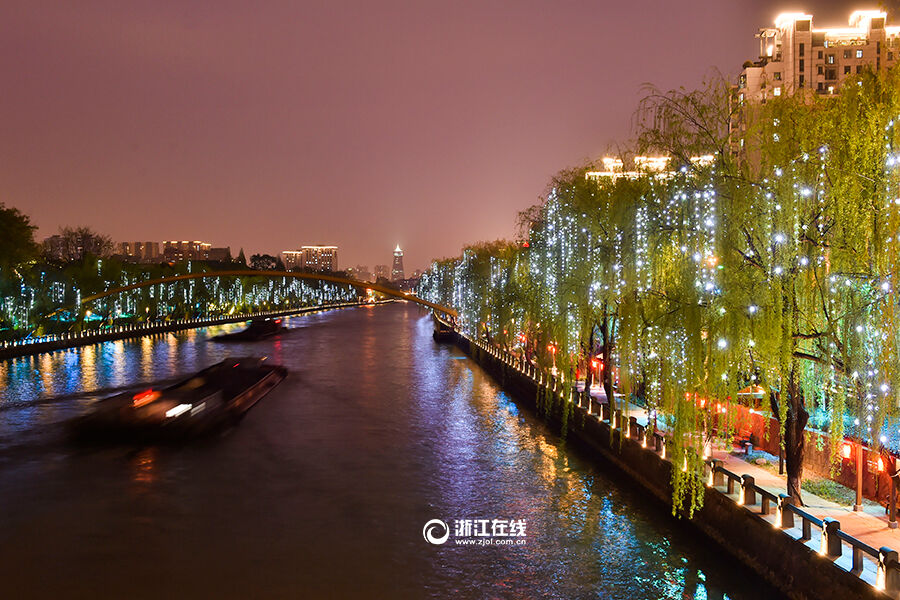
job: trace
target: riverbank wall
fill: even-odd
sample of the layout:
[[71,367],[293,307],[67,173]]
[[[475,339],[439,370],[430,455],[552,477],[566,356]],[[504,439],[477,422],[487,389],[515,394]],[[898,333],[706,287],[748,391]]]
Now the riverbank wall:
[[[737,484],[738,499],[710,485],[706,485],[703,507],[686,521],[713,543],[744,564],[790,598],[801,600],[831,600],[900,598],[900,567],[897,562],[897,553],[888,548],[876,549],[853,543],[835,531],[839,524],[804,519],[802,511],[786,506],[789,500],[780,499],[746,481]],[[515,357],[457,333],[451,340],[505,388],[515,399],[566,432],[566,436],[605,464],[615,467],[661,503],[662,510],[672,510],[672,463],[666,459],[666,439],[654,432],[645,431],[633,422],[623,423],[613,415],[606,415],[603,406],[581,400],[551,381],[528,365],[519,363]],[[863,570],[863,553],[877,555],[878,575],[875,585],[837,564],[835,553],[840,554],[843,547],[844,557],[848,549],[853,555],[853,564]],[[792,522],[795,512],[800,515],[804,536],[814,525],[822,527],[822,550],[818,551],[784,531],[788,520]],[[709,471],[710,484],[719,479],[733,493],[736,484],[731,477],[726,477],[713,464]],[[780,527],[765,517],[777,505],[777,519],[785,518]],[[548,404],[547,395],[558,397],[557,402]]]
[[[96,331],[90,331],[52,336],[33,341],[25,340],[0,345],[0,360],[49,352],[117,340],[134,338],[164,333],[246,321],[253,318],[292,316],[343,308],[363,306],[366,302],[354,302],[323,305],[272,311],[261,311],[206,318],[182,319],[135,325],[116,326]],[[389,299],[378,303],[394,301]]]

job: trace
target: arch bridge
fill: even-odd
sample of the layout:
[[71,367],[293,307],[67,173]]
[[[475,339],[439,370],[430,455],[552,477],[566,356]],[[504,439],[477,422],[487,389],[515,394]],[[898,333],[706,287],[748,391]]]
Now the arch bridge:
[[143,281],[132,284],[109,289],[103,292],[87,296],[81,299],[80,306],[85,307],[95,301],[125,293],[125,292],[185,281],[213,278],[228,278],[259,277],[271,279],[289,279],[317,281],[352,287],[362,290],[371,290],[387,296],[412,302],[424,306],[444,315],[455,318],[458,314],[455,309],[434,303],[418,297],[414,294],[408,293],[376,283],[365,282],[357,280],[324,273],[317,273],[285,271],[228,270],[182,274]]

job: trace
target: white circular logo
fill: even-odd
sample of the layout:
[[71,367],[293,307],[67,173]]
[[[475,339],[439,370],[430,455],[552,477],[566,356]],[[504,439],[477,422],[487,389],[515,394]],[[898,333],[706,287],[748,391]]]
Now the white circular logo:
[[432,519],[426,523],[423,529],[423,537],[430,543],[436,545],[444,544],[449,539],[449,528],[446,523],[439,519]]

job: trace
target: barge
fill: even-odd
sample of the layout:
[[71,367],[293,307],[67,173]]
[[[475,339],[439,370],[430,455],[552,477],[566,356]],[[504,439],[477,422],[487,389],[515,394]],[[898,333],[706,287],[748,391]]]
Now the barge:
[[263,397],[285,378],[287,371],[283,366],[264,364],[265,358],[230,358],[205,369],[170,387],[119,394],[100,401],[93,411],[70,422],[70,429],[78,439],[93,440],[113,438],[124,441],[139,441],[154,439],[188,438],[214,432],[236,423]]
[[250,320],[246,329],[238,332],[220,335],[212,338],[212,340],[221,342],[238,341],[259,341],[289,330],[282,326],[282,318],[255,318]]

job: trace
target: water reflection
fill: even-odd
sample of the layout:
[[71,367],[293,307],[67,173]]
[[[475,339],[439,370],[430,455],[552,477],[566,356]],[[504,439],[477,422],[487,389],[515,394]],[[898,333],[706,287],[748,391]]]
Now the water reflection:
[[[696,540],[659,507],[603,471],[509,398],[493,381],[454,348],[433,344],[430,321],[414,308],[398,305],[318,314],[289,320],[290,333],[259,344],[218,344],[206,340],[240,324],[106,344],[0,363],[0,490],[8,525],[0,528],[0,581],[21,596],[85,596],[101,588],[109,597],[257,597],[770,598],[776,595]],[[265,354],[289,367],[291,375],[235,429],[220,437],[178,447],[119,448],[84,451],[52,436],[53,426],[84,410],[97,398],[116,391],[171,380],[232,355]],[[429,546],[422,538],[423,524],[430,519],[525,519],[526,543],[520,546]],[[58,572],[44,568],[47,564],[64,565]]]

